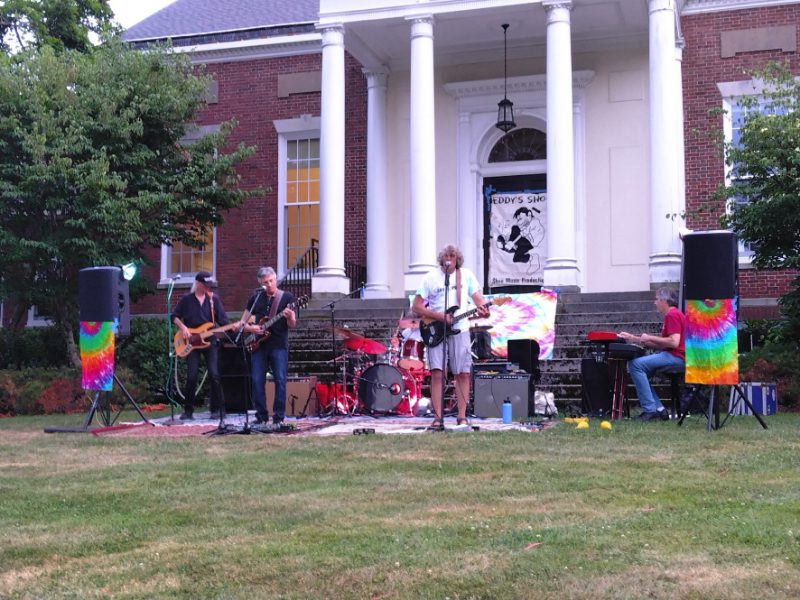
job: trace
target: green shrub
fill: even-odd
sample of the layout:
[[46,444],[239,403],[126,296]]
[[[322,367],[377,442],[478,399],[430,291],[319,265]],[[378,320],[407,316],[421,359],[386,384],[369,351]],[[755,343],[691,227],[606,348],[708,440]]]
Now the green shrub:
[[55,368],[69,366],[66,344],[60,332],[54,327],[32,327],[19,330],[8,328],[0,328],[0,369]]
[[[117,366],[128,370],[131,383],[141,390],[140,397],[136,401],[150,402],[156,399],[163,400],[170,367],[169,354],[171,342],[168,338],[168,324],[165,318],[135,318],[131,320],[131,335],[118,341],[116,358]],[[182,368],[185,372],[185,361],[181,361]]]
[[780,405],[786,408],[800,407],[800,349],[796,340],[792,340],[787,321],[748,321],[746,331],[753,334],[753,339],[763,344],[740,356],[740,380],[747,381],[776,382],[778,390],[778,400]]

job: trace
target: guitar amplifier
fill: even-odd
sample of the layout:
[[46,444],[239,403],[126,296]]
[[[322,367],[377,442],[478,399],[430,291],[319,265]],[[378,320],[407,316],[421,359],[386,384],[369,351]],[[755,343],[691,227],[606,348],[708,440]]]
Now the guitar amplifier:
[[[285,412],[286,416],[309,416],[319,414],[319,405],[316,393],[316,376],[310,376],[302,378],[291,378],[287,380],[286,387],[286,403]],[[275,393],[275,385],[273,380],[268,380],[265,385],[267,409],[270,415],[274,414],[273,409]]]
[[476,417],[485,418],[502,418],[502,405],[507,399],[512,402],[512,418],[526,419],[534,415],[534,386],[531,376],[527,374],[487,374],[475,373],[473,380],[474,404],[474,413]]

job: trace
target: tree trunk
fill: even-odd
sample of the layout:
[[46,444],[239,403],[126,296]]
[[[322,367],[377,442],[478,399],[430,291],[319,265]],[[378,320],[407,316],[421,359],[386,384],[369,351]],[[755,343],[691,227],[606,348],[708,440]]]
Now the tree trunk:
[[81,361],[78,349],[75,343],[74,335],[71,328],[68,323],[62,323],[61,329],[65,340],[69,359],[72,366],[77,369],[81,369]]

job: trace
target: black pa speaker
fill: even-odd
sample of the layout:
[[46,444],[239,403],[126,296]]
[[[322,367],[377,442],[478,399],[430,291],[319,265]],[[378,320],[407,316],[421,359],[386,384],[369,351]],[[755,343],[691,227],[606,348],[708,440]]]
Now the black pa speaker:
[[599,362],[593,358],[585,358],[581,361],[582,409],[585,415],[602,416],[610,414],[612,409],[612,400],[608,364],[604,362]]
[[250,391],[251,382],[249,368],[245,350],[240,346],[229,344],[223,344],[219,349],[219,367],[221,384],[224,398],[226,413],[244,413],[250,408],[251,389]]
[[734,298],[737,294],[738,254],[738,244],[736,235],[727,231],[714,231],[712,232],[693,232],[683,236],[684,255],[683,260],[683,271],[684,299],[693,299],[697,300]]
[[528,373],[533,374],[538,373],[539,369],[538,366],[540,347],[537,341],[533,339],[509,339],[507,343],[507,352],[509,362],[517,363],[519,367]]
[[534,414],[534,394],[533,383],[529,375],[521,374],[502,374],[498,375],[482,374],[475,374],[473,378],[474,404],[473,411],[476,417],[485,418],[491,417],[498,418],[502,417],[502,405],[508,399],[512,401],[512,417],[526,419]]
[[118,267],[105,266],[85,268],[80,270],[78,275],[80,320],[97,322],[118,320],[118,335],[130,335],[130,327],[129,282],[122,277],[122,270]]

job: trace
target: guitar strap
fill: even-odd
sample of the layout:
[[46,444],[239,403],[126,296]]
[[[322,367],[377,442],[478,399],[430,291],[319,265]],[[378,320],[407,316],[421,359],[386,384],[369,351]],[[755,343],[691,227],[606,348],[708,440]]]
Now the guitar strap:
[[275,316],[283,294],[283,290],[278,289],[275,294],[272,298],[268,317],[270,320]]
[[461,271],[459,267],[456,271],[456,285],[457,291],[456,302],[458,306],[463,307],[462,299],[461,294]]
[[214,307],[214,299],[213,294],[208,294],[207,297],[210,303],[211,320],[212,324],[216,324],[215,314]]

